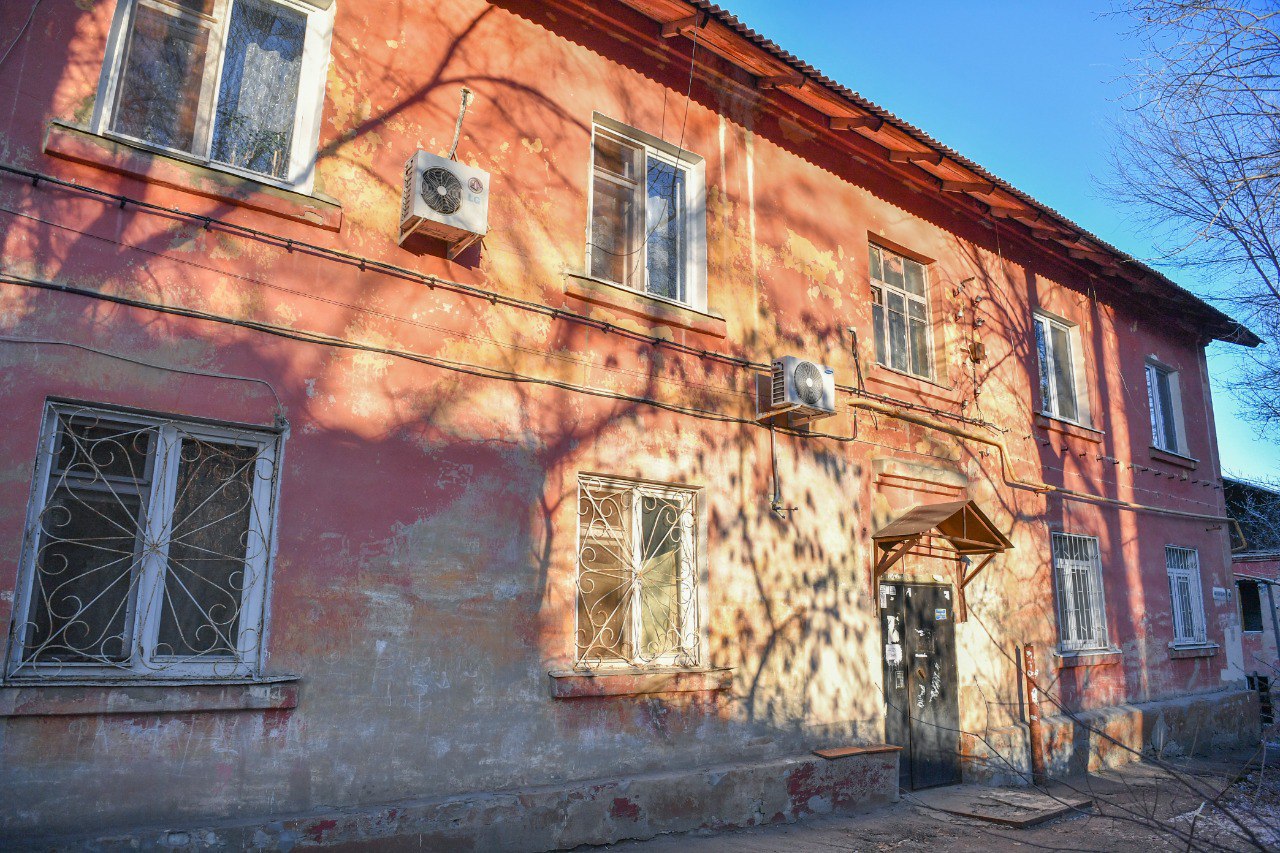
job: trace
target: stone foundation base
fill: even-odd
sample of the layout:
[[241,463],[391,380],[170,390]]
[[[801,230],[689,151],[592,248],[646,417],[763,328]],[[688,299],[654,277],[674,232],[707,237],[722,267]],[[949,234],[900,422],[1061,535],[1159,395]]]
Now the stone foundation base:
[[[1157,757],[1203,754],[1222,749],[1245,748],[1257,745],[1260,739],[1260,716],[1255,692],[1234,689],[1146,703],[1125,704],[1077,713],[1074,719],[1064,714],[1045,715],[1042,722],[1049,776],[1060,777],[1120,765],[1137,759],[1139,754]],[[962,740],[965,781],[1002,785],[1029,784],[1031,771],[1029,733],[1025,724],[991,731],[980,739],[966,734]]]
[[341,810],[298,817],[182,828],[138,830],[90,838],[29,840],[30,849],[52,850],[222,849],[282,850],[309,847],[359,850],[538,851],[653,837],[658,834],[707,828],[722,829],[792,821],[816,814],[860,811],[898,800],[898,752],[825,760],[811,755],[763,762],[648,774],[615,781],[598,780],[553,786]]

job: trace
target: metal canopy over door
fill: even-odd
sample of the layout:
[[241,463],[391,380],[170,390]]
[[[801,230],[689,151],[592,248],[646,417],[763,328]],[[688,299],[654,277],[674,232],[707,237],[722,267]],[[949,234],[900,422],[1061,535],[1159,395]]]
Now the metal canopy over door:
[[884,661],[884,683],[887,742],[904,748],[900,769],[900,785],[913,790],[960,782],[958,688],[954,627],[955,621],[954,594],[951,587],[926,584],[882,583],[879,588]]

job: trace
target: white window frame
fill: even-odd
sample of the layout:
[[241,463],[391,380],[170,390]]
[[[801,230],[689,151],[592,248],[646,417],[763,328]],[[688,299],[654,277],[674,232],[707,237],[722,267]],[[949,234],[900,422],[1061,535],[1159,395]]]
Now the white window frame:
[[[214,0],[216,24],[210,34],[209,46],[210,64],[206,70],[199,112],[196,121],[195,152],[176,149],[114,131],[111,127],[120,77],[124,69],[125,52],[136,8],[140,4],[177,8],[166,0],[119,0],[108,38],[92,120],[92,129],[97,134],[121,140],[131,145],[263,183],[302,193],[312,192],[334,17],[334,6],[302,0],[261,0],[304,14],[307,20],[295,110],[295,118],[287,173],[285,178],[252,171],[212,159],[213,121],[225,52],[223,38],[234,0]],[[205,17],[187,10],[186,17]]]
[[[1145,375],[1148,389],[1149,415],[1152,447],[1168,452],[1183,455],[1187,454],[1187,448],[1181,401],[1179,372],[1151,357],[1145,363]],[[1173,443],[1171,446],[1163,430],[1166,414],[1174,432]],[[1159,378],[1162,374],[1166,378],[1169,397],[1166,401],[1159,392]]]
[[[707,311],[707,281],[705,163],[704,158],[654,136],[598,113],[594,113],[588,162],[585,272],[588,277],[593,277],[592,253],[596,171],[595,160],[596,137],[601,133],[614,136],[629,144],[643,149],[645,158],[653,157],[682,171],[685,178],[685,214],[683,226],[686,240],[685,274],[686,300],[675,300],[648,290],[647,239],[642,241],[635,263],[643,286],[635,287],[635,274],[631,284],[600,278],[606,283],[642,294],[649,298],[703,312]],[[644,187],[639,186],[639,196],[647,197]],[[648,227],[643,216],[641,227]]]
[[[1051,418],[1088,427],[1091,422],[1091,414],[1087,392],[1083,381],[1084,369],[1082,350],[1078,326],[1062,318],[1038,310],[1033,313],[1033,324],[1032,345],[1037,363],[1037,393],[1041,399],[1040,413]],[[1072,418],[1063,414],[1055,378],[1057,365],[1064,356],[1056,351],[1051,332],[1055,328],[1065,332],[1069,350],[1065,357],[1070,370],[1070,382],[1076,410],[1076,417]],[[1041,357],[1038,344],[1038,334],[1044,335],[1047,364]]]
[[[870,240],[869,251],[879,252],[882,271],[885,253],[922,267],[924,283],[924,295],[916,295],[902,287],[886,282],[869,274],[872,304],[881,308],[881,321],[876,325],[874,308],[872,314],[875,360],[877,364],[893,371],[931,381],[935,373],[933,328],[930,304],[930,265],[883,246]],[[904,318],[907,350],[905,370],[893,366],[892,340],[889,331],[889,310],[887,296],[889,292],[903,298],[906,311]],[[924,314],[925,336],[925,373],[917,373],[911,366],[911,324],[910,308],[912,304],[921,306]]]
[[[693,669],[701,666],[706,642],[705,627],[699,615],[705,611],[705,556],[701,546],[705,539],[705,510],[702,490],[695,487],[654,483],[593,474],[579,474],[577,491],[578,505],[575,562],[574,629],[574,659],[576,668],[585,670],[608,669],[630,670],[657,667]],[[597,644],[590,627],[580,625],[580,582],[583,574],[582,551],[597,541],[584,539],[582,502],[586,490],[593,489],[627,491],[631,504],[630,530],[624,535],[620,530],[615,541],[629,538],[633,548],[628,555],[630,562],[628,569],[634,582],[639,582],[642,515],[637,506],[645,497],[676,500],[694,517],[681,524],[681,576],[678,582],[679,599],[675,604],[680,626],[681,646],[648,659],[642,655],[639,637],[643,627],[640,616],[641,596],[628,592],[631,634],[627,639],[634,653],[630,659],[592,655],[591,650]],[[585,649],[582,642],[584,637],[588,640]]]
[[[1173,622],[1174,645],[1200,645],[1207,642],[1206,624],[1198,560],[1198,552],[1194,549],[1166,544],[1166,568],[1169,580],[1171,599],[1171,610]],[[1185,602],[1180,594],[1183,584],[1186,594]]]
[[[274,530],[277,511],[282,435],[261,428],[157,416],[107,406],[53,401],[46,404],[28,512],[5,671],[7,679],[137,679],[142,680],[255,678],[261,674],[267,634],[267,594],[275,550]],[[142,496],[142,538],[162,544],[141,554],[131,572],[130,612],[125,629],[130,652],[127,660],[118,662],[28,662],[25,631],[34,604],[36,563],[41,539],[41,517],[50,494],[52,468],[58,451],[59,421],[62,417],[92,418],[124,426],[157,430],[149,456],[150,486]],[[161,621],[160,608],[168,562],[168,527],[171,523],[177,485],[181,439],[188,438],[255,448],[256,455],[247,541],[260,547],[247,545],[244,576],[248,579],[241,597],[237,646],[235,654],[205,658],[168,656],[155,653]],[[155,464],[161,452],[168,455],[164,465]]]
[[[1098,537],[1053,531],[1051,535],[1051,556],[1057,605],[1060,650],[1065,653],[1072,653],[1105,650],[1109,648],[1109,635]],[[1090,621],[1094,627],[1093,636],[1087,636],[1078,616],[1087,608],[1078,600],[1082,591],[1088,595],[1087,609]],[[1088,555],[1084,558],[1059,556],[1059,544],[1078,552],[1082,549]]]

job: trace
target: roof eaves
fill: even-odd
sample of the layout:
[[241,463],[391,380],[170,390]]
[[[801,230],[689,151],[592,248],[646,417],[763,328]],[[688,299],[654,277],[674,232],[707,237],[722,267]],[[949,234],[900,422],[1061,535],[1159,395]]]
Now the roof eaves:
[[1263,340],[1245,326],[1148,265],[1126,253],[1081,226],[1051,207],[1042,203],[920,129],[831,78],[744,24],[730,12],[707,0],[686,0],[693,6],[704,11],[718,22],[804,76],[852,102],[860,109],[873,115],[962,166],[1065,227],[1096,243],[1112,254],[1122,264],[1134,267],[1156,278],[1159,283],[1171,289],[1177,297],[1202,316],[1215,339],[1250,347],[1259,346]]

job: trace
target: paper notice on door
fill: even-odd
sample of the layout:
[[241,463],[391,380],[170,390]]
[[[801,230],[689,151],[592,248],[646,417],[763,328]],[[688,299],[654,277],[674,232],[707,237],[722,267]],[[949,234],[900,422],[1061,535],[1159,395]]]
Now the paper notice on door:
[[896,643],[887,643],[885,646],[885,659],[887,663],[892,665],[901,663],[902,659],[902,648],[900,644]]
[[947,610],[944,608],[937,608],[934,612],[935,621],[945,621],[947,618]]

